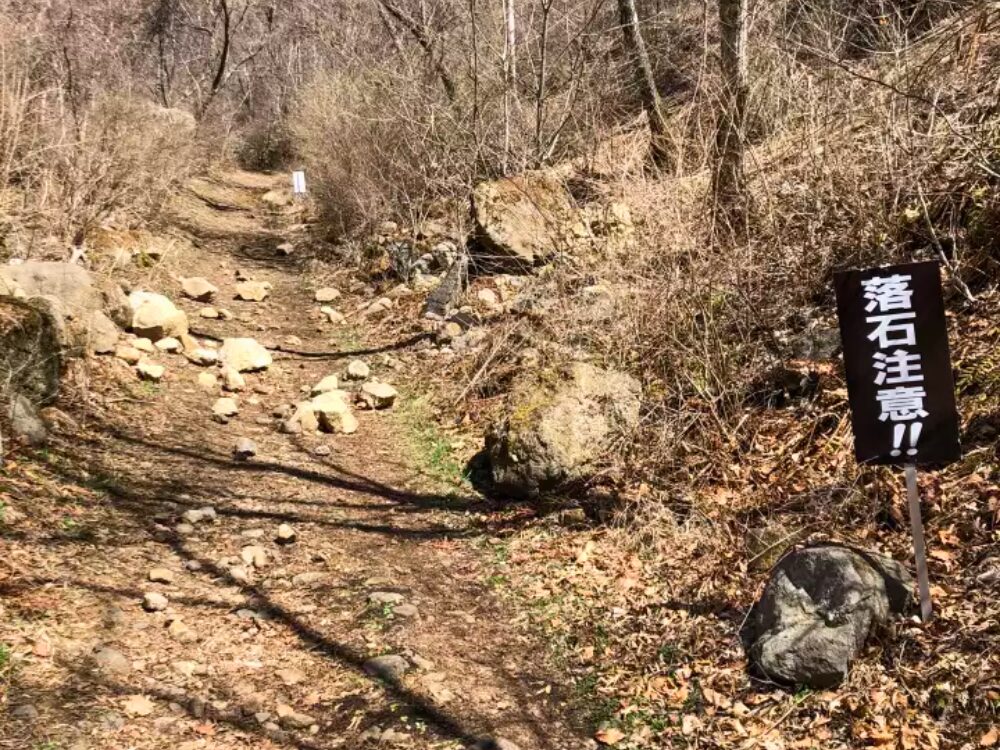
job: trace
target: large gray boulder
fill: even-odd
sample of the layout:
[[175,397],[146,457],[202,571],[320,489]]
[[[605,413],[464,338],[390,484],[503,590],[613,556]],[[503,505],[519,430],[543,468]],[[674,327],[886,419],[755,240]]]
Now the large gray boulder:
[[579,223],[580,219],[572,198],[562,181],[550,174],[540,171],[530,171],[518,175],[480,183],[474,187],[471,204],[474,232],[472,248],[479,264],[489,266],[504,266],[524,270],[548,260],[566,246],[566,240],[572,235],[574,226]]
[[120,291],[109,284],[105,290],[101,288],[86,269],[72,263],[41,261],[29,261],[14,265],[0,266],[0,294],[30,299],[45,307],[57,325],[57,335],[61,346],[70,354],[93,353],[106,353],[113,350],[118,337],[118,328],[105,311],[117,315],[120,304]]
[[602,369],[586,363],[576,362],[559,371],[548,370],[526,374],[515,385],[508,400],[504,417],[492,426],[485,442],[494,488],[501,494],[530,499],[566,486],[584,482],[598,470],[612,451],[618,439],[634,430],[639,422],[641,387],[635,379],[624,373]]
[[774,570],[761,599],[755,606],[743,636],[752,665],[762,675],[779,682],[821,688],[837,684],[847,676],[850,665],[861,651],[870,635],[888,622],[891,614],[906,612],[911,602],[912,580],[907,570],[894,560],[842,546],[819,545],[800,549],[784,557]]

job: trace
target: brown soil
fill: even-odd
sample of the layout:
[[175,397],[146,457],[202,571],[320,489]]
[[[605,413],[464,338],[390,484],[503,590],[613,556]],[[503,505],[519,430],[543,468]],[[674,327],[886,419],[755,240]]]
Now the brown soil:
[[[425,473],[408,448],[407,428],[394,412],[358,412],[361,427],[354,436],[291,436],[278,432],[272,410],[301,398],[301,389],[345,368],[351,357],[365,358],[379,377],[406,387],[407,360],[421,330],[352,316],[352,326],[336,328],[319,315],[304,259],[278,257],[272,249],[285,239],[308,240],[294,215],[276,216],[246,202],[280,183],[261,175],[232,174],[221,180],[200,182],[174,203],[175,226],[192,232],[194,241],[156,267],[129,271],[133,281],[167,294],[186,309],[200,339],[250,335],[276,350],[273,368],[249,377],[237,417],[226,425],[211,420],[211,405],[222,393],[197,386],[198,368],[179,355],[156,355],[168,373],[159,385],[142,384],[122,361],[92,359],[72,371],[51,447],[40,453],[8,456],[0,492],[7,518],[0,526],[0,737],[0,749],[84,748],[322,748],[390,745],[414,748],[464,748],[482,736],[504,737],[528,748],[581,748],[589,731],[576,724],[565,686],[545,664],[545,646],[522,624],[528,620],[513,601],[499,601],[488,584],[490,565],[479,500],[463,485],[449,486]],[[230,321],[204,320],[196,312],[206,305],[181,299],[177,276],[204,275],[221,289],[215,304],[236,313]],[[403,654],[414,667],[398,680],[366,675],[364,661],[381,654]],[[233,301],[236,268],[274,287],[263,304]],[[418,615],[405,617],[367,599],[375,591],[399,592]],[[213,506],[219,518],[178,534],[183,511]],[[93,657],[102,646],[121,651],[129,665],[116,673],[99,667]],[[259,452],[251,462],[235,462],[231,450],[239,437],[252,437]],[[260,570],[243,564],[240,551],[247,545],[262,545],[269,560]],[[144,612],[143,595],[153,590],[169,597],[167,611]],[[279,704],[313,718],[297,728],[279,718]],[[282,522],[295,527],[297,542],[279,546],[274,535]],[[177,618],[195,633],[195,641],[174,638],[167,625]],[[165,566],[175,574],[170,584],[149,582],[149,570]],[[346,314],[366,299],[361,292],[338,305]],[[248,581],[234,578],[233,566],[249,569]]]

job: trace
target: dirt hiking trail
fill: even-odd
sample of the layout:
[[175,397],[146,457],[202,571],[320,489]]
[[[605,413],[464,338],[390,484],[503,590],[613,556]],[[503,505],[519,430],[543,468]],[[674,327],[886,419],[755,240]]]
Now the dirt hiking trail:
[[[286,178],[228,172],[224,179],[196,181],[175,203],[173,224],[193,237],[156,269],[130,270],[146,288],[166,294],[186,311],[199,342],[252,336],[271,349],[275,362],[266,372],[247,374],[247,390],[235,395],[240,413],[225,425],[212,418],[212,403],[224,393],[198,385],[203,369],[179,356],[156,353],[168,374],[159,384],[140,383],[132,370],[114,358],[91,360],[72,376],[65,422],[30,481],[11,479],[10,492],[28,518],[0,537],[0,640],[28,654],[12,671],[6,701],[0,708],[0,748],[66,750],[388,747],[464,749],[485,738],[506,738],[494,746],[560,750],[590,746],[558,679],[545,669],[545,644],[521,626],[515,604],[495,597],[486,579],[484,531],[476,522],[480,498],[424,475],[408,454],[400,411],[360,411],[356,435],[293,435],[281,433],[271,412],[359,357],[409,397],[404,370],[417,334],[368,325],[361,316],[339,329],[318,315],[305,259],[274,252],[283,241],[304,237],[293,216],[267,211],[260,197]],[[181,298],[178,276],[205,276],[220,288],[214,304],[234,311],[232,320],[200,318],[201,303]],[[264,302],[234,301],[236,273],[272,285]],[[256,444],[255,458],[235,461],[232,446],[244,436]],[[344,311],[366,300],[345,290]],[[295,540],[278,543],[280,525],[289,526]]]

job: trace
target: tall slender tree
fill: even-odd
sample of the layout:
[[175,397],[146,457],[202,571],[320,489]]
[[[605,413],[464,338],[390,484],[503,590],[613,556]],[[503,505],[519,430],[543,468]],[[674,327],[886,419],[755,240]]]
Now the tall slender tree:
[[748,86],[747,57],[747,0],[719,0],[721,41],[722,98],[716,134],[716,166],[713,186],[716,205],[732,221],[744,215],[747,207],[746,181],[744,167],[744,154],[746,139],[746,117]]
[[648,53],[641,33],[635,0],[618,0],[619,20],[624,39],[624,47],[635,85],[640,95],[648,121],[652,140],[652,153],[655,161],[662,164],[668,162],[669,158],[667,147],[667,127],[663,112],[663,106],[656,84]]

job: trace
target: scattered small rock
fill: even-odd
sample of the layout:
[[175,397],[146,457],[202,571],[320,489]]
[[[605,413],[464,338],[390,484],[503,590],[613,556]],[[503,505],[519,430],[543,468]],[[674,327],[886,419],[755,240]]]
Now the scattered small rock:
[[222,362],[226,365],[240,372],[254,371],[266,369],[271,366],[273,360],[270,353],[253,338],[226,338],[223,343],[220,353]]
[[153,382],[157,382],[161,380],[165,374],[165,367],[151,362],[139,362],[136,369],[140,377],[144,380]]
[[218,363],[219,359],[219,353],[212,349],[201,347],[185,350],[185,357],[191,362],[199,366],[212,366]]
[[168,353],[179,353],[182,349],[182,345],[178,338],[172,337],[166,337],[156,342],[155,347],[159,350]]
[[306,714],[298,712],[288,705],[279,703],[276,710],[280,725],[286,729],[306,729],[317,722],[314,718]]
[[336,324],[341,324],[346,323],[346,317],[338,311],[331,307],[327,306],[320,307],[320,312],[327,316],[329,322]]
[[368,406],[375,409],[386,409],[392,407],[398,394],[395,388],[386,383],[372,381],[365,383],[362,387],[361,397]]
[[315,291],[315,301],[322,303],[331,302],[337,300],[341,295],[340,291],[331,287],[323,287]]
[[280,244],[276,246],[275,251],[276,255],[283,257],[287,257],[292,255],[294,251],[294,247],[291,242],[286,242]]
[[295,542],[297,538],[297,535],[294,529],[288,524],[280,524],[277,530],[276,541],[280,544],[290,544]]
[[197,301],[205,302],[212,298],[219,290],[206,279],[202,277],[189,277],[181,279],[182,290],[185,296]]
[[260,569],[266,566],[268,561],[267,551],[262,546],[256,545],[251,545],[244,547],[241,551],[241,558],[246,565],[251,565],[256,568]]
[[520,750],[520,747],[513,742],[503,738],[484,738],[469,747],[468,750]]
[[229,574],[232,579],[238,583],[247,584],[250,580],[250,575],[248,569],[242,566],[234,566],[229,569]]
[[240,300],[258,302],[265,300],[269,296],[271,289],[271,285],[267,282],[244,281],[235,285],[236,298]]
[[199,310],[199,316],[206,319],[217,319],[221,318],[219,310],[213,307],[206,307]]
[[483,288],[477,294],[477,300],[490,308],[498,306],[499,300],[496,292],[491,289]]
[[246,387],[246,381],[243,375],[235,368],[228,366],[224,366],[221,370],[221,374],[223,381],[223,386],[226,391],[236,392],[243,391]]
[[364,671],[370,675],[383,679],[395,681],[400,679],[411,667],[410,663],[402,656],[395,654],[390,654],[377,657],[367,660],[363,665]]
[[293,686],[306,680],[306,674],[301,670],[294,668],[285,668],[277,671],[276,674],[285,686]]
[[244,437],[238,440],[234,448],[234,457],[238,460],[246,461],[255,456],[257,452],[257,448],[255,442],[251,439]]
[[395,592],[378,591],[370,593],[368,597],[369,603],[377,605],[395,605],[402,604],[406,598],[402,594]]
[[228,419],[238,414],[239,410],[238,406],[235,400],[227,397],[223,397],[218,399],[212,407],[212,411],[216,418]]
[[291,579],[292,584],[297,586],[302,585],[310,585],[322,581],[326,577],[324,573],[317,571],[309,571],[297,574]]
[[139,337],[132,340],[132,347],[142,352],[151,354],[156,353],[157,350],[152,340],[145,337]]
[[173,571],[164,567],[157,567],[150,570],[148,574],[148,577],[151,582],[168,584],[173,583],[175,579],[175,575]]
[[290,335],[285,338],[283,342],[285,346],[297,348],[302,346],[303,341],[299,337],[294,335]]
[[189,509],[182,514],[183,520],[190,524],[197,524],[206,521],[214,521],[217,517],[217,513],[214,507],[210,506],[206,506],[199,509]]
[[418,616],[418,610],[416,606],[410,603],[403,603],[394,607],[393,612],[396,615],[406,618],[413,618]]
[[370,375],[370,369],[368,365],[361,360],[352,360],[348,365],[346,372],[347,379],[352,380],[366,380]]
[[163,611],[169,606],[169,602],[166,596],[157,592],[145,592],[143,599],[143,606],[146,611],[152,612]]
[[122,360],[128,364],[135,365],[139,363],[143,356],[142,352],[132,346],[123,345],[116,348],[115,353],[115,357]]
[[331,455],[332,449],[327,445],[319,445],[313,451],[314,455],[321,457],[325,457]]
[[121,652],[109,647],[105,646],[96,650],[93,655],[93,659],[95,664],[98,669],[109,674],[120,675],[124,675],[130,673],[132,669],[131,663]]
[[194,533],[195,529],[194,526],[188,523],[182,523],[184,522],[176,524],[175,530],[177,534],[183,536],[187,536]]
[[339,379],[337,375],[329,375],[325,377],[311,389],[311,395],[314,396],[339,389]]
[[27,721],[33,721],[38,719],[40,715],[38,710],[33,704],[21,704],[10,709],[10,714],[15,718]]
[[167,629],[168,635],[174,640],[180,643],[192,643],[197,641],[198,637],[197,633],[180,619],[174,619],[169,625]]

